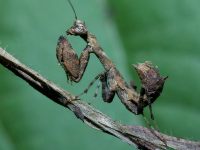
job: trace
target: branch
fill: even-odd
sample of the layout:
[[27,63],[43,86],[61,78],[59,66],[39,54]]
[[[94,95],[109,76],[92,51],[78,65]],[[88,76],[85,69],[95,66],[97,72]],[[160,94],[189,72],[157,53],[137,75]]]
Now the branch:
[[76,97],[69,93],[70,92],[65,91],[43,77],[40,74],[21,63],[15,58],[7,52],[4,49],[0,48],[0,63],[5,67],[11,71],[16,75],[26,81],[29,85],[55,102],[65,107],[74,112],[75,115],[85,123],[90,126],[105,133],[116,137],[126,142],[131,145],[137,145],[138,148],[143,149],[147,149],[151,150],[156,149],[166,149],[166,147],[177,149],[188,149],[193,150],[200,149],[200,142],[196,142],[178,138],[166,135],[155,130],[146,128],[139,126],[132,126],[124,125],[118,122],[114,121],[109,117],[104,114],[103,113],[84,102],[79,100],[75,101],[71,101]]

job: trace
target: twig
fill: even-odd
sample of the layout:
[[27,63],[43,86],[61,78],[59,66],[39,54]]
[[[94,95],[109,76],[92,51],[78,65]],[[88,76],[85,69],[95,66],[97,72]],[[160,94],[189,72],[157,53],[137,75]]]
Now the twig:
[[[137,145],[138,148],[143,149],[147,149],[151,150],[158,149],[166,149],[166,146],[175,149],[179,150],[183,150],[187,149],[194,150],[200,149],[200,142],[196,142],[178,138],[170,136],[154,131],[153,135],[152,130],[139,126],[132,126],[124,125],[116,121],[114,121],[109,117],[104,114],[81,100],[73,101],[72,100],[75,96],[66,91],[65,91],[43,77],[40,74],[21,63],[15,58],[7,52],[4,49],[0,48],[0,62],[2,65],[27,82],[34,88],[55,102],[63,106],[68,108],[73,111],[75,115],[85,123],[94,128],[103,132],[114,136],[131,145]],[[165,140],[166,144],[162,141],[157,137],[161,137]]]

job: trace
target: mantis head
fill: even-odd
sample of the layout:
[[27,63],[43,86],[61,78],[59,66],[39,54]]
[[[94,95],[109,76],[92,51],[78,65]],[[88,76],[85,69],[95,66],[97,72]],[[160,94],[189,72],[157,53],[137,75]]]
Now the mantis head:
[[82,36],[87,35],[88,31],[86,26],[84,22],[80,20],[76,20],[73,25],[74,26],[70,27],[66,32],[68,36],[69,35]]

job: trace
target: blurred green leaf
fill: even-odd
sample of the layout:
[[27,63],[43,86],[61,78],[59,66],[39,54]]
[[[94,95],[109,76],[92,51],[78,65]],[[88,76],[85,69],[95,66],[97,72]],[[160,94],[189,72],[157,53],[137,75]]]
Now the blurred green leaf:
[[152,61],[154,64],[158,65],[160,70],[163,75],[167,75],[170,77],[167,81],[162,95],[153,106],[156,119],[161,130],[167,133],[181,137],[185,137],[193,139],[200,139],[200,132],[199,128],[200,124],[198,117],[200,113],[200,102],[199,100],[200,82],[199,78],[200,74],[200,28],[200,8],[199,10],[200,1],[196,0],[191,1],[189,0],[169,0],[165,1],[153,0],[150,1],[126,0],[116,2],[115,0],[109,0],[112,9],[111,13],[115,19],[119,30],[121,39],[126,49],[128,60],[128,66],[132,63],[142,62],[146,60]]
[[[118,150],[131,148],[131,147],[115,138],[90,128],[75,118],[73,114],[64,108],[52,102],[42,95],[31,88],[26,83],[9,72],[1,66],[0,67],[0,133],[0,149],[5,150],[40,150],[47,149],[52,150],[57,149],[61,150],[68,149],[93,149],[100,150],[108,148]],[[82,81],[78,84],[71,85],[66,83],[66,77],[61,67],[59,66],[55,56],[55,50],[57,39],[61,34],[65,34],[65,30],[72,25],[74,18],[73,12],[65,0],[60,1],[46,0],[41,1],[37,0],[27,0],[15,1],[8,0],[6,1],[0,1],[0,40],[1,46],[6,48],[12,54],[22,62],[26,64],[65,89],[76,94],[81,93],[95,75],[103,70],[102,66],[96,58],[92,57]],[[75,7],[79,18],[85,21],[90,31],[96,35],[101,45],[105,50],[108,56],[112,58],[122,73],[128,78],[125,59],[122,46],[114,24],[106,15],[105,11],[106,6],[105,1],[99,1],[73,1]],[[95,87],[83,98],[113,118],[128,124],[140,124],[139,117],[134,115],[127,111],[117,98],[112,104],[103,103],[99,92],[99,97],[93,101],[92,97]],[[70,39],[79,54],[85,45],[81,40],[74,37]]]

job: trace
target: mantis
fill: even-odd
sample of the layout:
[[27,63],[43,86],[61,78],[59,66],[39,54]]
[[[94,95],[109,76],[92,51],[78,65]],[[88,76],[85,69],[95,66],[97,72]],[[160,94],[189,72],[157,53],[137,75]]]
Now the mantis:
[[[147,62],[136,64],[138,65],[133,65],[141,81],[141,87],[140,92],[136,92],[136,86],[133,84],[129,84],[125,81],[123,77],[110,58],[106,54],[104,50],[101,47],[96,38],[93,34],[88,31],[87,27],[83,21],[78,20],[74,9],[70,1],[69,2],[74,12],[75,16],[75,20],[73,24],[66,32],[67,36],[78,36],[86,42],[86,46],[81,53],[79,57],[66,37],[60,36],[57,43],[56,51],[56,55],[59,62],[63,68],[67,76],[67,79],[76,83],[80,81],[83,76],[90,58],[90,55],[93,54],[98,58],[104,68],[104,71],[96,76],[95,80],[99,79],[101,83],[102,89],[102,98],[104,102],[111,103],[115,95],[117,95],[126,108],[131,112],[137,115],[142,114],[145,107],[149,106],[150,110],[151,118],[154,119],[151,106],[154,101],[159,97],[163,89],[164,84],[167,77],[162,77],[159,72],[157,68],[153,66],[152,62]],[[85,93],[88,91],[86,90],[83,92]],[[92,82],[90,86],[94,83]]]

